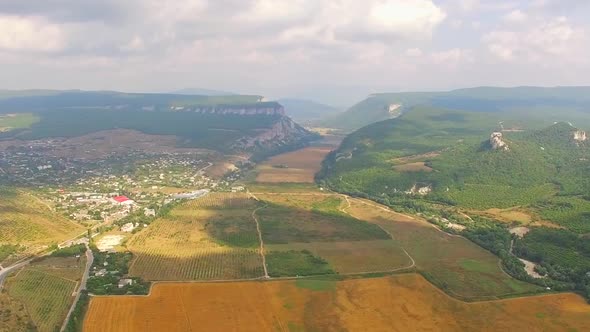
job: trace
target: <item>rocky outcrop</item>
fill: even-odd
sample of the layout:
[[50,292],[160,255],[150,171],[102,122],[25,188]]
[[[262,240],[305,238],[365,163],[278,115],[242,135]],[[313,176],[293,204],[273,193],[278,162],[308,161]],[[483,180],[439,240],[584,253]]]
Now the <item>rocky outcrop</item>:
[[508,145],[507,144],[503,139],[503,134],[500,132],[495,132],[491,134],[491,136],[489,142],[492,149],[493,150],[497,150],[508,151],[509,149]]
[[389,104],[387,108],[388,112],[391,116],[396,116],[396,117],[400,115],[401,107],[403,105],[399,104]]
[[233,149],[250,151],[263,149],[264,150],[269,150],[298,143],[309,139],[314,135],[293,121],[288,117],[284,116],[272,126],[268,129],[260,130],[257,135],[243,137],[236,142]]
[[414,195],[425,196],[432,192],[432,186],[430,185],[424,185],[414,184],[409,190],[405,192],[408,195]]
[[587,135],[585,131],[579,130],[577,130],[573,132],[573,140],[578,143],[584,142],[587,141]]

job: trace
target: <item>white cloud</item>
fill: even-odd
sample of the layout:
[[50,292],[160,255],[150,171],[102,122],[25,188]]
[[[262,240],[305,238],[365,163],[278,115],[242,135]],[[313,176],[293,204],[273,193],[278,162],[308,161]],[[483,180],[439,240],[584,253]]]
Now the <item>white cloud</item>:
[[521,23],[525,21],[526,21],[528,16],[520,10],[517,9],[510,12],[503,17],[503,19],[509,22],[517,23]]
[[200,19],[208,6],[208,0],[190,0],[172,1],[150,0],[143,0],[137,4],[137,10],[142,14],[146,15],[145,18],[149,20],[157,19],[159,21],[171,23],[182,22],[190,22]]
[[451,21],[450,24],[453,29],[459,29],[463,26],[464,22],[461,20],[459,19],[455,19]]
[[[212,88],[258,93],[257,89],[286,89],[279,94],[289,94],[288,86],[299,85],[315,92],[319,84],[327,89],[353,82],[386,90],[389,85],[401,89],[425,89],[466,84],[494,84],[505,82],[527,83],[525,73],[537,73],[542,66],[547,81],[554,79],[556,84],[572,82],[585,85],[590,74],[590,23],[584,19],[583,0],[523,0],[176,0],[106,0],[96,1],[62,0],[42,1],[0,0],[0,71],[0,88],[39,86],[47,87],[170,90],[170,86],[176,87],[206,85]],[[20,86],[5,77],[19,77]],[[567,14],[569,19],[554,17]],[[399,82],[400,75],[408,78]],[[158,74],[158,80],[149,79]],[[27,75],[33,72],[44,75]]]
[[450,67],[454,67],[458,65],[463,62],[472,62],[473,60],[472,51],[458,48],[448,50],[434,53],[430,55],[433,63],[437,65],[442,65]]
[[431,1],[425,0],[387,0],[389,1],[376,2],[371,8],[369,15],[369,25],[378,32],[386,32],[408,36],[413,34],[428,35],[432,32],[432,30],[446,18],[445,12]]
[[50,23],[39,17],[0,16],[0,48],[9,51],[53,52],[61,50],[65,45],[65,36],[60,26]]
[[523,30],[516,31],[504,30],[494,30],[485,35],[483,39],[492,54],[503,60],[519,60],[541,62],[551,64],[552,60],[547,59],[550,57],[559,57],[559,62],[575,61],[586,55],[588,50],[584,45],[587,45],[587,38],[584,30],[575,26],[565,17],[559,17],[547,21],[543,21],[533,25],[529,25]]
[[472,11],[479,7],[480,3],[479,2],[481,1],[477,0],[457,0],[458,3],[460,8],[464,11],[468,11],[466,12]]
[[405,55],[411,57],[419,57],[423,55],[423,53],[421,49],[417,48],[411,48],[406,50]]
[[123,51],[130,52],[139,52],[145,50],[145,45],[144,41],[141,37],[137,36],[134,36],[130,41],[121,47],[122,52]]
[[286,1],[264,0],[256,0],[247,11],[237,16],[244,20],[259,23],[290,21],[300,19],[311,13],[312,15],[313,1],[307,0],[294,0]]

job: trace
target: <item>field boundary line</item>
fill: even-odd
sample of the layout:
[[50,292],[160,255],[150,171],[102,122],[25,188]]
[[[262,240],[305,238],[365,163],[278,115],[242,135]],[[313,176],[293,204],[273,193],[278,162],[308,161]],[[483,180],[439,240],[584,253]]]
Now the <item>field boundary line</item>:
[[262,259],[263,268],[264,272],[264,276],[262,276],[266,279],[270,278],[267,267],[265,253],[264,244],[261,231],[260,224],[256,215],[257,211],[266,207],[266,206],[267,205],[256,208],[252,213],[252,217],[255,221],[258,235],[260,244],[259,252]]
[[[407,267],[394,270],[390,272],[394,272],[397,270],[408,269],[412,268],[416,266],[415,260],[413,258],[401,244],[399,244],[400,249],[402,249],[402,250],[410,260],[411,261],[411,265]],[[345,208],[340,208],[340,212],[341,211],[354,218],[356,218],[355,217],[345,210],[351,208],[351,203],[349,199],[349,196],[341,194],[344,198],[347,203],[347,207]],[[378,226],[381,230],[388,234],[391,240],[395,240],[392,234],[378,223],[373,223],[373,224]],[[369,273],[380,273],[378,272],[366,272]]]
[[78,280],[74,280],[66,278],[62,276],[59,276],[35,267],[30,267],[30,269],[47,275],[53,277],[59,278],[63,280],[75,283],[76,285],[77,286],[79,282]]
[[182,310],[186,320],[187,320],[188,328],[189,326],[189,331],[193,331],[192,326],[190,322],[190,319],[188,315],[184,301],[182,297],[182,295],[178,295],[179,298],[182,306]]

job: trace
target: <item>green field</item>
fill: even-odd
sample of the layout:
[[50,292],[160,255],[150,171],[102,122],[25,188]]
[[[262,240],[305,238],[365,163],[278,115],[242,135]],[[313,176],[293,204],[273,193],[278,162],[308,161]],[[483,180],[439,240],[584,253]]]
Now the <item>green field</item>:
[[266,259],[269,277],[309,276],[314,275],[332,274],[335,273],[327,261],[320,257],[314,255],[310,251],[304,250],[299,251],[291,250],[286,251],[271,251],[266,255]]
[[27,114],[18,114],[0,115],[0,132],[6,132],[11,131],[16,129],[29,128],[35,123],[41,119],[37,116],[32,114],[25,113]]
[[300,251],[306,250],[317,256],[326,260],[335,272],[342,274],[369,273],[391,271],[405,268],[411,266],[411,261],[402,249],[398,242],[394,240],[371,240],[369,241],[322,242],[278,244],[265,246],[269,252],[283,251],[289,251],[293,250]]
[[351,241],[376,240],[387,239],[388,235],[379,228],[374,225],[355,219],[345,215],[340,215],[336,213],[326,213],[301,210],[274,205],[269,205],[258,212],[261,226],[262,236],[265,242],[269,244],[277,244],[307,242],[330,241],[330,242]]

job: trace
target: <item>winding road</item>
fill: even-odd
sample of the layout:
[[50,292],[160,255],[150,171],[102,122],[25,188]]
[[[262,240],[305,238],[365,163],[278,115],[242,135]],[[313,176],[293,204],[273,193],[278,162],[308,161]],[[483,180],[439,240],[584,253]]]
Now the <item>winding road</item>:
[[2,290],[3,284],[3,283],[6,278],[11,272],[19,269],[30,263],[32,259],[28,259],[28,260],[23,261],[2,269],[0,271],[0,290]]

